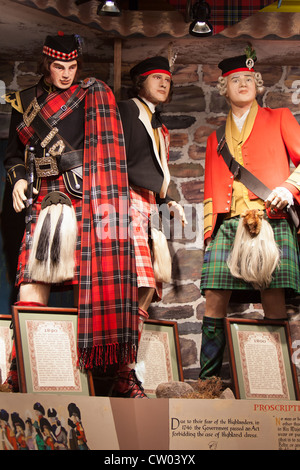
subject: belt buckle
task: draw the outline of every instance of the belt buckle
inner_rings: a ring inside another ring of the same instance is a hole
[[[34,98],[29,105],[23,114],[23,120],[26,126],[29,127],[34,119],[36,117],[40,110],[41,109],[36,98]]]
[[[59,175],[59,172],[57,163],[56,158],[55,158],[50,155],[46,155],[40,158],[35,158],[35,165],[37,176],[37,177],[41,178],[46,177],[55,176]]]

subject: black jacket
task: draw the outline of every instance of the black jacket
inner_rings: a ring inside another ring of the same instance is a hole
[[[6,153],[4,160],[4,166],[7,172],[9,180],[12,186],[20,179],[26,179],[25,156],[25,145],[21,142],[16,129],[23,119],[22,93],[26,93],[33,98],[36,97],[39,103],[43,103],[49,92],[49,90],[42,78],[38,84],[28,89],[16,93],[12,93],[9,97],[9,101],[12,105],[12,111],[8,143]],[[76,150],[83,150],[84,142],[84,125],[85,113],[83,100],[76,109],[64,119],[59,121],[56,125],[59,134]],[[64,175],[65,184],[67,188],[74,196],[81,197],[82,193],[82,180],[71,171],[67,171]],[[35,145],[35,151],[36,157],[42,157],[44,150],[40,145]]]
[[[148,189],[159,195],[163,181],[164,175],[154,149],[153,137],[149,131],[149,122],[146,123],[140,113],[139,109],[133,100],[126,100],[118,103],[121,116],[125,139],[127,164],[128,170],[129,184]]]

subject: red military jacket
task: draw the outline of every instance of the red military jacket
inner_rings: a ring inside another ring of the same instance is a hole
[[[251,133],[242,146],[242,154],[244,166],[267,186],[271,189],[282,185],[291,191],[296,202],[300,203],[300,159],[300,126],[288,108],[269,109],[258,106],[258,110]],[[230,211],[231,206],[233,177],[222,157],[217,152],[217,139],[215,130],[209,137],[207,142],[205,166],[204,201],[204,240],[212,236],[216,223],[218,215],[227,215]],[[249,199],[257,199],[256,195],[249,191]],[[290,160],[294,163],[295,169],[291,175]]]

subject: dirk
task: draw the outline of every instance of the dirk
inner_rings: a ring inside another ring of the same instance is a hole
[[[31,230],[32,216],[33,192],[34,174],[34,169],[35,151],[34,147],[29,147],[28,151],[27,162],[27,181],[28,185],[27,187],[26,214],[25,218],[26,230],[26,238],[29,242]]]

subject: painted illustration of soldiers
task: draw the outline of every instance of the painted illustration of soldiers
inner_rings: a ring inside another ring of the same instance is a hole
[[[80,410],[75,403],[70,403],[68,406],[68,410],[71,423],[73,423],[74,427],[74,429],[72,426],[73,432],[73,447],[75,447],[79,450],[89,450],[89,448],[87,444],[87,440],[84,429],[81,419],[81,414]]]
[[[51,425],[51,430],[55,438],[57,445],[57,447],[61,450],[66,450],[67,448],[67,433],[66,429],[62,426],[62,424],[57,415],[57,411],[53,408],[49,408],[47,412],[47,415],[49,419],[49,421]]]
[[[18,450],[28,450],[28,447],[26,442],[25,431],[25,424],[24,422],[17,412],[15,412],[11,414],[11,419],[14,427],[16,439],[18,447]]]
[[[5,409],[1,409],[0,412],[0,445],[3,451],[4,450],[18,450],[18,445],[16,437],[14,432],[9,423],[9,414]]]

